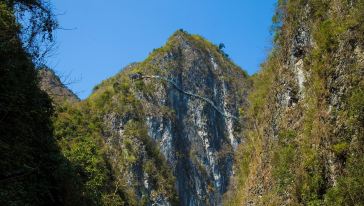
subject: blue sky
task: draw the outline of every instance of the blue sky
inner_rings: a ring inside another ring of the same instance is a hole
[[[48,60],[48,65],[62,76],[70,76],[70,80],[77,80],[68,86],[83,99],[89,95],[96,84],[120,71],[124,67],[130,63],[144,60],[152,50],[162,46],[173,32],[181,28],[193,34],[198,34],[206,38],[215,44],[224,43],[226,47],[225,50],[234,62],[251,74],[255,73],[269,52],[271,41],[270,26],[276,0],[231,0],[225,1],[217,0],[105,0],[61,0],[53,3],[60,25],[64,30],[56,31],[57,43],[54,53]]]

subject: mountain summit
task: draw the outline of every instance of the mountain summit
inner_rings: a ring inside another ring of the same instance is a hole
[[[82,117],[83,123],[97,125],[92,131],[84,131],[84,127],[80,127],[80,133],[76,130],[58,138],[65,139],[69,135],[93,136],[90,141],[102,145],[99,150],[101,161],[110,168],[98,168],[87,176],[92,177],[99,173],[110,173],[113,177],[111,181],[100,182],[101,185],[114,185],[115,194],[128,194],[125,203],[139,205],[142,201],[148,204],[169,205],[179,201],[181,205],[219,205],[222,200],[222,195],[227,189],[232,170],[234,150],[241,140],[241,121],[238,110],[245,105],[245,99],[249,85],[246,73],[229,60],[223,51],[203,38],[183,31],[177,31],[169,39],[166,45],[153,51],[145,61],[129,65],[118,74],[96,86],[92,95],[73,109],[65,109],[58,116],[56,131],[61,134],[65,123],[64,116],[69,117],[69,113],[80,115],[75,109],[87,113],[88,117]],[[82,179],[86,184],[95,180],[91,178]],[[71,151],[69,159],[74,159],[73,155]],[[85,144],[82,139],[78,144]],[[97,155],[91,153],[89,158]],[[88,189],[96,191],[97,187]]]

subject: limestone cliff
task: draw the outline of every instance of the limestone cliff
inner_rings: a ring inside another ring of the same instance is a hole
[[[197,35],[191,35],[183,31],[177,31],[162,48],[154,50],[145,61],[132,64],[124,69],[120,73],[96,86],[92,95],[86,100],[79,103],[76,110],[81,110],[92,116],[81,118],[94,119],[94,124],[98,125],[95,130],[98,137],[94,140],[104,157],[102,161],[110,165],[109,169],[105,168],[111,175],[111,180],[101,183],[115,188],[115,192],[106,192],[102,196],[110,197],[106,201],[114,201],[116,194],[126,204],[169,205],[173,204],[186,205],[221,205],[222,195],[227,189],[232,171],[234,150],[241,141],[242,136],[240,132],[244,123],[238,111],[247,105],[245,99],[250,85],[246,75],[240,68],[233,64],[219,48]],[[59,138],[63,139],[71,134],[70,130],[65,133],[63,128],[71,119],[62,119],[66,114],[62,111],[56,121],[56,128]],[[75,154],[67,152],[68,147],[64,147],[69,159],[73,159]],[[68,145],[69,141],[63,140],[64,144]],[[87,183],[93,179],[83,179]],[[96,187],[89,189],[97,191]]]

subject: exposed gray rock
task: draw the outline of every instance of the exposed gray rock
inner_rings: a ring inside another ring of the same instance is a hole
[[[223,116],[207,102],[187,95],[179,91],[169,84],[164,84],[159,80],[145,80],[148,84],[155,84],[159,85],[153,102],[144,99],[146,105],[150,104],[150,108],[166,106],[174,112],[175,118],[160,117],[153,115],[147,117],[147,123],[150,136],[158,142],[163,153],[174,170],[176,178],[179,196],[182,205],[219,205],[223,194],[226,190],[232,170],[233,159],[232,154],[241,137],[235,135],[237,121]],[[244,101],[245,96],[238,96],[236,91],[231,90],[233,84],[238,84],[242,88],[247,87],[242,73],[235,72],[225,65],[217,62],[213,54],[196,47],[193,42],[189,41],[182,35],[177,35],[178,47],[170,53],[168,53],[168,57],[176,57],[181,60],[178,67],[170,71],[164,76],[174,80],[177,85],[185,91],[203,96],[211,100],[226,113],[238,116],[238,100]],[[161,57],[154,60],[158,67],[162,61],[174,61],[176,60]],[[235,78],[232,83],[226,81],[225,78]]]
[[[171,39],[172,44],[169,50],[156,54],[149,60],[147,68],[142,68],[144,75],[154,76],[158,74],[158,78],[148,78],[133,80],[134,85],[139,83],[136,81],[143,81],[146,88],[153,87],[155,91],[151,94],[134,89],[135,96],[141,101],[145,111],[145,123],[148,129],[148,134],[159,146],[161,152],[165,157],[176,178],[176,186],[181,205],[220,205],[222,201],[222,196],[226,190],[232,173],[233,157],[233,152],[242,138],[239,131],[242,121],[231,117],[239,117],[238,109],[246,104],[246,98],[249,85],[247,78],[241,69],[233,64],[216,48],[205,40],[197,40],[193,37],[183,32],[177,32]],[[123,141],[123,125],[126,121],[119,117],[111,116],[104,121],[109,122],[111,133],[119,136],[113,139],[111,134],[106,134],[106,140],[112,149],[119,141]],[[139,184],[142,191],[149,191],[146,193],[152,193],[148,180],[148,174],[143,174],[139,171],[125,172],[133,179],[140,179]],[[153,199],[153,205],[168,205],[168,201],[164,200],[162,194]],[[157,73],[149,68],[158,68]],[[133,71],[132,65],[128,70]],[[141,67],[135,63],[134,67]],[[140,151],[144,151],[141,146]]]

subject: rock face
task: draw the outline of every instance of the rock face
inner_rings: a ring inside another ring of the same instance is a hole
[[[40,84],[40,88],[44,91],[56,102],[61,102],[65,101],[72,102],[77,102],[81,100],[66,86],[65,86],[57,75],[52,70],[47,68],[43,68],[43,69],[38,70],[38,75]]]
[[[240,184],[232,184],[231,200],[233,204],[252,205],[349,205],[364,204],[362,196],[364,171],[355,169],[363,166],[364,154],[362,148],[364,138],[363,133],[363,71],[364,65],[362,60],[363,52],[363,1],[301,1],[292,0],[279,2],[276,17],[280,19],[275,48],[258,74],[253,77],[254,87],[248,98],[251,104],[247,116],[249,128],[245,131],[246,137],[245,145],[238,152],[237,172],[235,178]]]
[[[121,73],[97,87],[95,94],[106,85],[114,84],[114,89],[118,85],[129,85],[131,94],[140,102],[142,114],[139,118],[141,118],[147,129],[148,136],[157,144],[173,173],[180,205],[221,205],[222,195],[227,189],[232,171],[234,150],[241,141],[240,132],[243,121],[239,118],[238,109],[244,107],[249,84],[246,74],[236,66],[215,46],[198,36],[188,34],[182,31],[177,31],[169,40],[165,46],[154,51],[146,61],[134,64],[124,69]],[[105,131],[104,137],[108,146],[112,151],[116,151],[115,142],[123,141],[125,133],[125,127],[132,117],[127,115],[118,115],[109,112],[105,119],[105,124],[109,125]],[[152,191],[148,179],[151,174],[146,173],[140,170],[130,170],[131,179],[139,179],[141,190]],[[161,194],[151,202],[160,205],[167,205],[171,203]],[[132,80],[126,77],[139,72],[144,76],[156,76],[164,78],[145,78]],[[110,153],[110,159],[115,162],[119,159]]]
[[[172,85],[157,79],[144,80],[147,85],[152,84],[156,85],[156,91],[151,98],[141,93],[140,98],[145,102],[145,106],[150,109],[166,107],[172,111],[171,117],[159,114],[147,114],[146,119],[149,135],[159,143],[162,152],[173,169],[176,180],[178,194],[182,205],[216,205],[220,203],[222,195],[226,190],[232,170],[234,149],[241,140],[237,133],[240,121],[229,117],[225,117],[207,102],[181,92]],[[225,58],[213,48],[207,48],[211,45],[203,40],[196,40],[192,37],[182,32],[177,32],[172,38],[173,45],[170,51],[160,53],[150,61],[151,66],[158,67],[163,71],[163,75],[174,82],[185,91],[205,97],[209,99],[226,114],[238,116],[238,108],[244,106],[245,92],[248,87],[246,77],[240,69],[233,65]],[[162,65],[172,65],[170,68]]]

